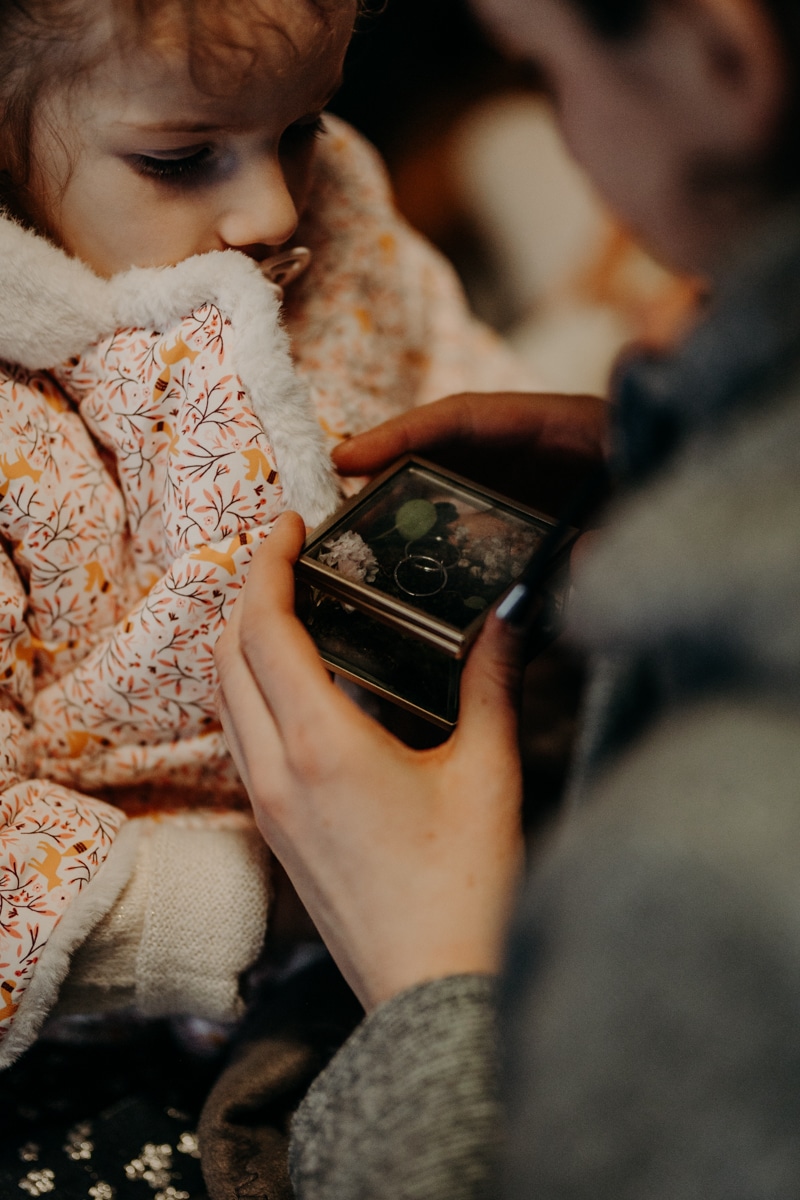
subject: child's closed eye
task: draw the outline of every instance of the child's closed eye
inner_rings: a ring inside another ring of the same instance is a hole
[[[204,184],[220,166],[219,155],[211,144],[195,147],[184,147],[147,154],[137,153],[128,156],[128,162],[138,174],[164,184],[185,187]],[[312,120],[303,120],[290,125],[285,131],[281,139],[281,151],[286,154],[298,153],[325,132],[323,117],[319,115]]]
[[[169,184],[179,184],[184,186],[204,179],[212,170],[213,149],[209,146],[203,146],[195,149],[165,152],[156,155],[134,154],[129,156],[128,160],[135,171],[141,175]]]
[[[326,131],[323,116],[320,114],[313,119],[300,121],[289,126],[285,131],[281,139],[281,149],[290,152],[294,149],[298,149],[319,137],[324,135]]]

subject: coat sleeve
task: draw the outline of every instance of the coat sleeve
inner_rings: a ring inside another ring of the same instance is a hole
[[[116,594],[118,602],[104,631],[73,665],[38,690],[32,707],[42,770],[65,783],[96,788],[147,779],[210,790],[239,789],[216,719],[214,644],[241,589],[252,554],[285,504],[290,479],[297,487],[297,476],[275,452],[282,425],[276,417],[269,437],[241,367],[247,347],[240,327],[217,306],[208,302],[166,328],[119,330],[62,372],[62,382],[78,400],[82,420],[112,460],[124,507],[117,562],[100,559],[83,589],[95,587],[105,605]],[[292,398],[293,374],[278,375],[276,362],[267,383],[269,415]],[[305,470],[311,476],[314,458],[307,452]],[[302,445],[291,448],[302,459]],[[86,525],[86,512],[75,518]]]
[[[496,1059],[493,979],[481,976],[454,976],[416,987],[388,1001],[367,1018],[310,1089],[293,1122],[289,1164],[297,1200],[373,1200],[392,1195],[393,1200],[474,1200],[490,1196],[498,1147],[500,1121],[495,1076]]]
[[[36,765],[27,752],[28,732],[23,721],[2,710],[3,766],[0,816],[0,1068],[9,1064],[32,1043],[49,1012],[92,1012],[127,1006],[146,1016],[185,1014],[226,1022],[241,1015],[240,976],[258,955],[265,932],[269,879],[267,850],[251,818],[245,813],[172,813],[126,821],[119,809],[40,777],[24,778]]]
[[[7,549],[0,562],[0,725],[3,729],[0,806],[0,1065],[27,1046],[55,1000],[73,952],[95,925],[97,953],[82,975],[97,992],[129,988],[140,1010],[232,1017],[237,1005],[236,975],[255,957],[265,926],[267,874],[264,848],[254,829],[223,831],[221,816],[202,817],[199,831],[166,819],[150,830],[135,821],[111,849],[125,816],[88,794],[106,786],[157,787],[168,798],[177,786],[196,803],[241,791],[215,718],[213,644],[243,581],[251,553],[285,500],[272,443],[251,405],[252,395],[225,353],[232,322],[214,305],[203,306],[161,331],[121,331],[65,365],[56,384],[54,376],[12,369],[0,387],[0,538]],[[102,953],[106,916],[120,933],[118,914],[134,912],[128,963]],[[293,398],[274,361],[266,384]],[[201,931],[206,919],[219,934],[213,952]],[[135,879],[137,904],[118,896]],[[205,979],[191,976],[204,955]]]
[[[113,746],[103,727],[91,727],[92,713],[102,715],[102,672],[93,669],[94,659],[117,661],[128,644],[134,648],[115,696],[128,705],[128,732],[138,703],[129,672],[137,653],[159,641],[133,637],[134,616],[153,591],[141,586],[137,572],[155,546],[148,530],[139,559],[132,551],[131,514],[143,493],[129,492],[127,513],[119,478],[105,467],[80,418],[50,376],[17,371],[0,384],[2,416],[0,447],[0,1067],[8,1064],[28,1047],[64,989],[74,1004],[96,1008],[122,1000],[149,1014],[181,1012],[228,1019],[239,1010],[238,975],[257,955],[264,934],[268,883],[266,850],[251,821],[240,814],[194,814],[128,821],[120,810],[91,795],[91,746],[101,755]],[[182,530],[176,517],[156,547],[168,565],[160,579],[161,597],[181,577],[174,545]],[[40,715],[53,693],[75,696],[71,714],[50,729]],[[183,759],[159,745],[161,761],[178,774]],[[130,761],[123,778],[137,783]],[[169,729],[179,747],[179,721]],[[202,542],[182,556],[204,552]],[[210,597],[209,605],[216,614],[219,597]],[[171,648],[179,646],[170,622]],[[165,440],[154,430],[156,449]],[[254,489],[263,482],[254,472]],[[140,739],[148,725],[140,720]]]
[[[67,968],[70,950],[111,904],[125,879],[127,864],[120,860],[116,869],[101,873],[124,817],[117,809],[39,776],[29,720],[35,640],[25,620],[27,597],[21,580],[7,554],[0,552],[0,856],[0,1065],[6,1065],[29,1043],[54,1000]],[[58,948],[50,943],[59,928]]]

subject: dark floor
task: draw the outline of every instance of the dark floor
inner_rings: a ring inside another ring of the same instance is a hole
[[[219,1055],[192,1052],[166,1021],[135,1025],[128,1019],[115,1025],[72,1024],[72,1040],[39,1042],[3,1075],[5,1100],[0,1139],[0,1200],[46,1195],[58,1200],[205,1200],[195,1131],[201,1104],[218,1070]]]

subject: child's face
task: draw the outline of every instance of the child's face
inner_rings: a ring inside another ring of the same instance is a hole
[[[35,114],[29,217],[63,247],[105,277],[134,266],[166,266],[202,252],[235,247],[260,260],[292,238],[306,195],[320,114],[337,87],[355,15],[355,0],[345,0],[331,8],[325,25],[313,5],[295,0],[271,0],[260,5],[260,14],[274,22],[274,29],[259,25],[257,66],[244,85],[214,89],[207,95],[191,81],[186,55],[173,37],[163,34],[135,51],[117,49],[67,96],[59,91]]]
[[[604,38],[593,31],[570,0],[475,0],[476,6],[512,45],[541,67],[552,91],[556,116],[567,144],[617,215],[667,264],[678,270],[712,272],[723,259],[743,223],[752,217],[753,186],[746,198],[733,182],[759,171],[784,100],[783,62],[772,45],[759,5],[748,0],[684,0],[684,4],[655,3],[641,28],[628,37]],[[744,72],[740,87],[723,56],[730,50]],[[757,93],[749,82],[763,80]]]

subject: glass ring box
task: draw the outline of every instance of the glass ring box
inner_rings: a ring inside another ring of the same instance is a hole
[[[308,537],[295,571],[301,589],[298,608],[327,667],[447,729],[457,722],[459,682],[464,661],[490,607],[512,587],[545,537],[557,526],[554,520],[414,456],[407,456],[377,478]],[[566,553],[576,531],[570,531],[560,543],[542,586],[542,615],[530,646],[533,653],[549,640],[564,601]]]

